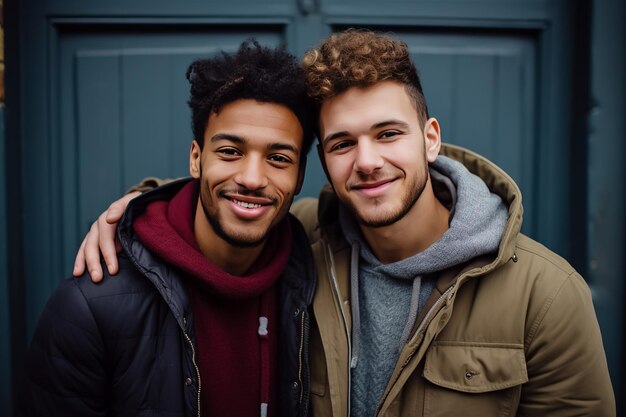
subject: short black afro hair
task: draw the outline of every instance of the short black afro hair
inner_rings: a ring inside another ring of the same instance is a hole
[[[233,54],[224,52],[211,58],[195,60],[189,67],[186,76],[190,83],[190,98],[188,103],[192,111],[192,126],[194,137],[201,147],[209,116],[213,113],[219,113],[222,106],[239,99],[252,99],[262,102],[284,105],[296,115],[300,122],[303,132],[302,160],[304,161],[313,141],[314,124],[312,100],[307,96],[304,71],[295,56],[288,53],[284,45],[277,48],[264,47],[252,39],[242,43],[237,52]]]

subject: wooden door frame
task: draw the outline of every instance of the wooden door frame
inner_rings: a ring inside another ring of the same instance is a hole
[[[624,111],[626,107],[626,30],[623,23],[626,18],[626,4],[607,0],[591,0],[591,9],[590,76],[590,99],[586,121],[587,146],[588,154],[586,162],[588,220],[584,224],[588,231],[588,274],[592,281],[599,284],[602,294],[597,294],[599,301],[595,305],[600,323],[604,332],[605,348],[612,372],[612,380],[618,405],[618,416],[623,414],[626,398],[626,363],[624,351],[624,338],[626,334],[626,312],[624,308],[626,269],[626,223],[624,216],[626,209],[626,124]],[[607,345],[607,337],[615,339]]]

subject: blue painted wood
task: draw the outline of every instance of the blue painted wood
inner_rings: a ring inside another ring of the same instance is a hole
[[[435,19],[431,24],[438,24],[450,20],[460,22],[465,21],[459,25],[465,27],[473,24],[467,21],[474,21],[483,27],[486,21],[494,25],[501,25],[506,21],[513,22],[548,21],[554,19],[554,10],[550,2],[545,1],[531,2],[527,1],[523,2],[495,1],[483,2],[479,6],[473,1],[390,1],[381,6],[380,2],[375,0],[359,1],[357,5],[354,1],[321,0],[321,6],[322,12],[333,19],[333,21],[343,20],[344,16],[359,24],[366,23],[376,25],[381,24],[380,18],[387,18],[402,19],[394,24],[401,25],[405,23],[404,19],[415,17],[426,20]]]
[[[588,163],[588,191],[589,217],[587,223],[581,227],[588,227],[589,239],[588,260],[590,277],[595,297],[595,305],[602,331],[614,387],[618,401],[623,411],[626,397],[624,342],[624,301],[626,269],[625,257],[626,247],[624,236],[626,231],[626,169],[624,162],[626,155],[626,96],[626,30],[623,23],[626,18],[626,5],[622,2],[614,2],[606,0],[594,0],[593,5],[591,79],[591,92],[594,102],[589,114]]]
[[[121,16],[125,17],[134,16],[166,16],[170,17],[191,16],[227,16],[232,23],[242,16],[259,16],[292,15],[298,12],[298,6],[294,0],[272,0],[260,2],[252,0],[239,0],[235,2],[226,2],[218,0],[189,0],[182,2],[173,2],[166,0],[135,0],[131,2],[124,0],[111,0],[104,2],[93,0],[86,1],[80,0],[28,0],[29,7],[38,12],[42,11],[51,15],[78,16]]]
[[[530,35],[522,33],[515,35],[505,34],[455,34],[425,31],[420,34],[397,32],[398,37],[406,41],[420,73],[431,116],[437,118],[441,123],[443,141],[464,146],[485,156],[503,168],[518,184],[523,192],[525,212],[523,231],[532,236],[538,235],[534,220],[538,216],[534,185],[541,173],[537,168],[535,153],[538,148],[533,130],[526,127],[535,125],[532,103],[536,102],[539,86],[535,77],[535,61],[538,45]]]

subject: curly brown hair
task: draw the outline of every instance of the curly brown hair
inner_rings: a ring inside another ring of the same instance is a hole
[[[349,29],[343,32],[331,35],[317,47],[306,52],[303,59],[308,93],[320,106],[323,101],[335,97],[351,87],[367,87],[386,80],[396,81],[405,85],[408,94],[414,101],[420,123],[423,125],[429,117],[426,101],[415,65],[410,58],[407,43],[391,38],[389,35],[361,29]]]

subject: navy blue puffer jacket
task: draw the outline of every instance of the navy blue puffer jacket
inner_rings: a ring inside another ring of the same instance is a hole
[[[180,273],[151,254],[135,236],[132,226],[133,219],[152,201],[172,198],[188,180],[181,180],[151,191],[133,200],[127,209],[118,231],[124,250],[120,257],[120,273],[114,277],[106,276],[101,284],[94,284],[88,276],[63,281],[51,297],[42,314],[27,356],[27,380],[22,393],[24,414],[30,416],[200,416],[199,401],[201,383],[195,361],[194,325],[190,305]],[[308,241],[300,224],[292,216],[293,246],[287,267],[280,279],[280,305],[281,321],[279,361],[279,404],[281,416],[306,416],[308,409],[309,376],[308,347],[309,308],[315,287],[314,266]]]

